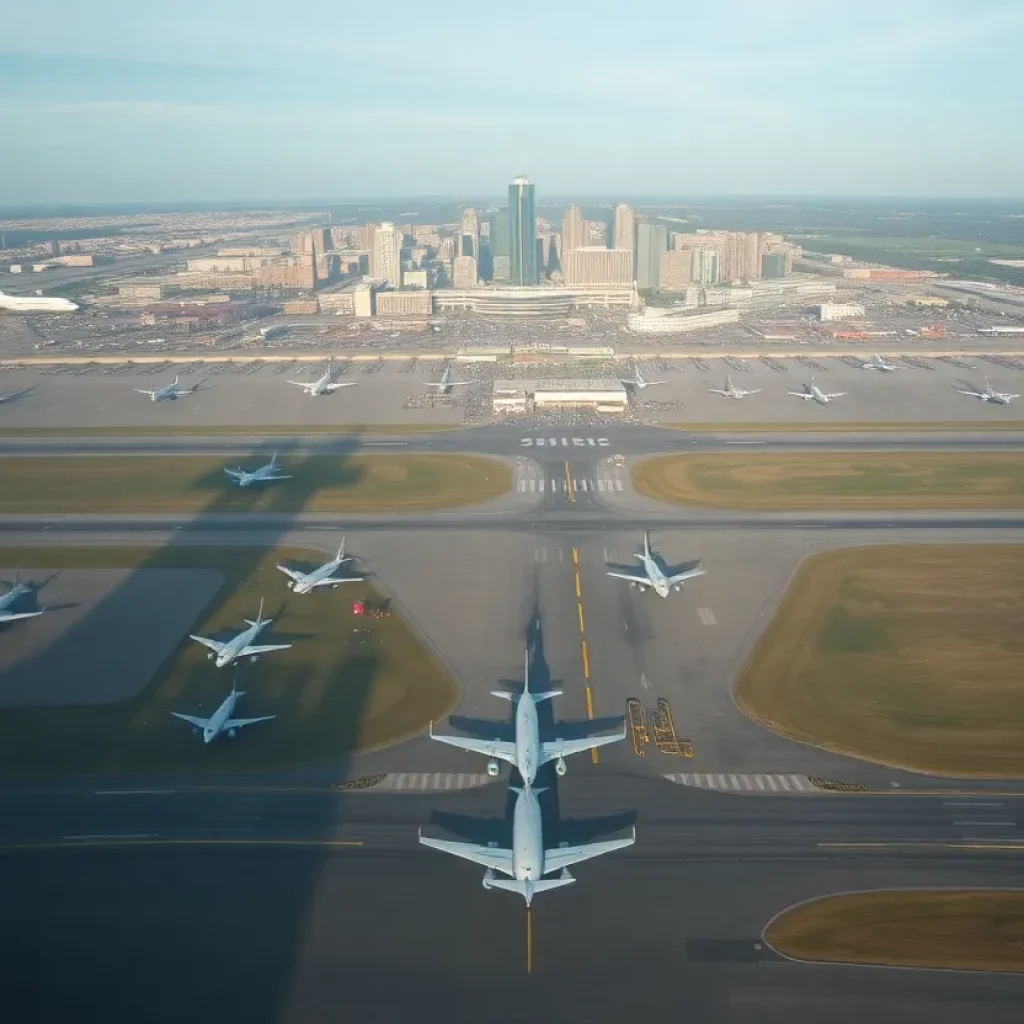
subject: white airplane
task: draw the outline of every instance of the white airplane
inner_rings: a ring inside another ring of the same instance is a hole
[[[260,483],[291,479],[292,476],[279,473],[276,461],[277,456],[274,452],[269,463],[251,472],[244,471],[240,467],[236,469],[225,468],[224,472],[234,480],[241,487],[247,487],[255,483]]]
[[[788,392],[789,395],[798,397],[804,400],[812,400],[821,404],[827,404],[834,399],[845,396],[849,393],[824,393],[818,388],[812,375],[809,385],[805,385],[805,390],[801,392]]]
[[[638,366],[634,365],[634,376],[632,379],[624,378],[620,378],[620,382],[637,390],[642,391],[648,387],[666,383],[664,380],[652,381],[648,381],[643,378]]]
[[[0,404],[14,401],[28,394],[34,389],[34,385],[0,394]]]
[[[196,635],[189,637],[210,649],[207,658],[215,661],[216,667],[220,668],[241,658],[249,657],[251,661],[257,661],[260,655],[274,651],[288,649],[293,644],[255,645],[251,643],[263,629],[274,620],[262,618],[263,604],[262,598],[257,620],[244,620],[248,627],[229,641],[223,642]]]
[[[738,400],[750,395],[760,393],[761,389],[747,390],[735,387],[731,375],[727,375],[726,384],[725,389],[719,389],[709,388],[708,391],[714,393],[727,397]]]
[[[512,849],[493,846],[429,838],[419,835],[419,843],[468,860],[486,867],[482,885],[487,889],[497,888],[521,894],[529,908],[534,894],[572,884],[575,880],[568,870],[569,866],[630,846],[635,842],[635,826],[630,838],[597,842],[576,846],[562,846],[544,849],[541,811],[537,796],[543,789],[511,787],[517,794],[513,815]],[[559,871],[558,878],[547,879],[543,876]],[[509,878],[495,878],[496,870]]]
[[[34,296],[13,296],[0,291],[0,309],[16,312],[70,312],[80,309],[77,304],[67,299],[56,297],[46,297],[38,293]]]
[[[977,398],[984,402],[992,402],[996,404],[1008,404],[1013,400],[1021,396],[1017,394],[999,393],[993,389],[987,377],[985,379],[985,387],[983,391],[971,390],[957,389],[959,393]]]
[[[465,381],[453,381],[451,378],[451,368],[449,364],[445,369],[439,382],[426,382],[427,387],[439,388],[439,394],[444,394],[454,387],[459,386],[467,386],[473,382]]]
[[[233,681],[231,692],[210,718],[204,718],[171,711],[171,715],[190,724],[201,732],[204,744],[208,744],[225,732],[229,738],[234,738],[238,729],[260,722],[270,720],[277,716],[272,715],[249,718],[233,718],[232,714],[239,699],[244,695],[244,691],[238,691]]]
[[[671,590],[680,591],[685,581],[704,575],[706,570],[699,566],[671,576],[665,574],[658,561],[651,552],[648,531],[644,531],[644,551],[634,556],[643,562],[643,572],[634,574],[608,570],[606,575],[630,581],[632,586],[637,587],[642,594],[649,586],[662,598],[668,597]]]
[[[524,688],[521,695],[505,691],[492,691],[493,696],[516,702],[515,723],[515,741],[483,740],[466,737],[434,734],[431,724],[429,733],[432,739],[489,757],[487,772],[492,777],[499,775],[499,758],[515,766],[527,788],[533,786],[538,769],[547,762],[555,761],[555,770],[560,777],[567,771],[564,757],[625,739],[625,723],[620,734],[574,740],[557,739],[547,742],[540,742],[536,704],[562,694],[561,689],[535,693],[529,692],[529,653],[527,652],[524,673]]]
[[[179,383],[180,375],[176,375],[173,382],[157,389],[133,389],[137,392],[149,396],[152,401],[156,402],[166,399],[173,400],[183,396],[191,394],[196,391],[197,385],[190,388],[179,388]]]
[[[883,372],[892,372],[898,369],[896,365],[887,363],[882,356],[876,354],[872,356],[870,360],[861,364],[861,369],[874,369]]]
[[[35,611],[17,613],[10,610],[22,595],[30,593],[32,588],[21,583],[17,571],[10,589],[0,599],[0,625],[19,620],[40,616],[47,610],[43,608]]]
[[[304,594],[312,592],[316,587],[327,586],[336,587],[341,583],[358,582],[362,581],[363,577],[350,577],[338,578],[333,575],[346,561],[350,561],[351,557],[344,554],[345,542],[343,538],[335,558],[309,573],[303,573],[278,564],[277,568],[289,577],[291,581],[286,585],[296,594]]]
[[[314,382],[306,382],[288,381],[288,383],[303,388],[306,394],[313,397],[331,393],[335,390],[343,387],[356,386],[357,381],[345,382],[337,382],[332,379],[332,361],[329,359],[328,370]]]

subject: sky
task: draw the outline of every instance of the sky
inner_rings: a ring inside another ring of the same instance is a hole
[[[424,195],[496,198],[517,173],[536,181],[539,197],[743,195],[1020,197],[1024,190],[1024,77],[1018,71],[1024,40],[1022,0],[667,0],[630,3],[589,0],[359,4],[334,0],[183,0],[155,5],[128,0],[34,0],[5,10],[0,49],[0,196],[5,204],[288,201]]]

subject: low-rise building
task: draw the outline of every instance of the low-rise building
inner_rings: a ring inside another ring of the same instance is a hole
[[[425,290],[410,290],[406,291],[379,291],[376,295],[376,311],[379,316],[423,316],[432,314],[432,293]]]
[[[602,379],[568,378],[564,379],[510,380],[494,380],[492,406],[496,413],[532,413],[538,410],[556,408],[583,408],[601,412],[625,412],[628,407],[628,396],[622,382],[613,378]]]
[[[860,317],[865,315],[865,309],[863,305],[856,303],[846,303],[826,302],[817,306],[818,319],[823,322],[854,317]]]
[[[738,322],[739,318],[739,309],[726,307],[705,312],[694,312],[683,309],[661,309],[653,307],[646,307],[642,314],[630,313],[627,320],[627,327],[630,332],[641,334],[667,334],[685,333]]]

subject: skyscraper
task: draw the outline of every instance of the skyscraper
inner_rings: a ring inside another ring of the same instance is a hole
[[[377,226],[374,233],[370,271],[372,277],[386,280],[393,288],[399,288],[401,281],[401,263],[402,233],[392,222],[383,222]]]
[[[508,281],[510,273],[510,264],[509,213],[507,207],[503,207],[489,215],[488,257],[488,277],[493,280]]]
[[[659,287],[661,253],[668,249],[668,234],[666,226],[647,223],[640,223],[637,227],[636,260],[636,278],[638,289],[655,289]]]
[[[510,255],[510,280],[513,285],[530,286],[539,284],[534,186],[525,176],[518,176],[509,187],[509,233]]]
[[[562,261],[564,266],[567,253],[586,245],[586,233],[579,205],[570,204],[567,208],[563,217],[562,230]]]
[[[463,251],[462,255],[470,255],[479,262],[480,256],[480,224],[477,210],[473,208],[466,208],[462,215],[462,232],[463,236],[469,235],[472,239],[472,250],[468,252]]]
[[[612,243],[609,248],[624,249],[634,252],[636,242],[635,213],[628,204],[618,204],[615,208],[613,222]]]

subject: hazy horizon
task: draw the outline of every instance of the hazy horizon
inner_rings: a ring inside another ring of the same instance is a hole
[[[39,0],[8,11],[0,54],[0,129],[6,142],[0,187],[5,207],[343,203],[415,197],[499,197],[515,173],[526,172],[538,185],[538,200],[618,198],[694,201],[699,198],[974,200],[1019,198],[1024,137],[1016,128],[1024,90],[1015,70],[1024,37],[1024,6],[1013,0],[911,0],[895,5],[874,0],[830,9],[806,0],[742,0],[710,10],[692,1],[630,9],[599,3],[519,4],[513,9],[479,9],[460,0],[434,11],[399,0],[387,13],[362,8],[344,12],[328,0],[308,0],[304,18],[280,19],[280,7],[265,0],[180,1],[168,17],[124,0],[97,0],[86,8],[63,0]]]

